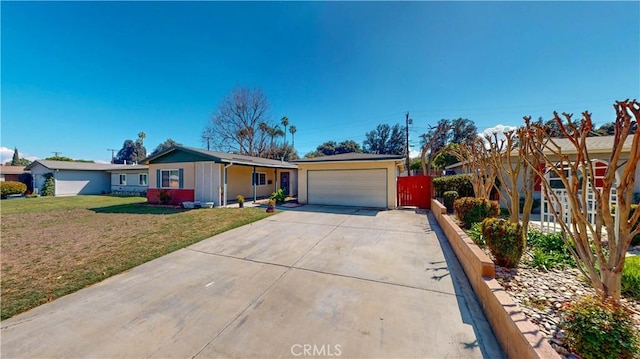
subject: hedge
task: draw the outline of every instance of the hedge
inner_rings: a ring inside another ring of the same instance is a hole
[[[458,174],[456,175],[452,175],[433,178],[432,183],[434,187],[437,197],[443,197],[444,192],[451,191],[456,191],[460,197],[473,197],[474,195],[472,182],[473,174]]]

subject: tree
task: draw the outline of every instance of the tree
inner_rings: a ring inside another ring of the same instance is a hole
[[[430,132],[425,134],[421,135],[423,143],[420,156],[423,175],[428,175],[431,168],[431,160],[439,150],[436,149],[443,136],[448,130],[448,126],[449,126],[447,122],[440,121],[437,127],[428,131]]]
[[[183,146],[170,138],[169,138],[157,146],[154,151],[149,155],[152,156],[166,149],[170,148],[174,146]]]
[[[289,132],[291,133],[292,137],[292,147],[294,147],[294,136],[297,131],[297,129],[295,125],[291,125],[289,128]]]
[[[11,163],[10,165],[13,166],[19,166],[20,158],[19,159],[19,154],[17,148],[14,148],[14,151]]]
[[[460,118],[451,121],[449,129],[449,143],[470,143],[474,141],[477,136],[478,130],[476,126],[471,120]]]
[[[74,162],[91,163],[95,163],[95,161],[91,160],[77,159],[73,159],[69,157],[63,156],[57,155],[59,156],[51,156],[44,159],[46,160],[57,161]]]
[[[276,147],[274,153],[274,159],[280,159],[286,161],[290,161],[295,160],[299,158],[297,151],[291,146],[287,144],[283,144],[281,145]]]
[[[270,106],[267,98],[261,90],[257,88],[252,90],[247,88],[240,87],[234,89],[219,103],[216,111],[202,133],[203,142],[211,143],[218,150],[226,152],[234,152],[239,154],[260,157],[267,157],[271,148],[266,147],[266,139],[269,134],[266,128],[273,128],[272,124],[269,119],[268,113]]]
[[[7,161],[4,165],[11,166],[21,166],[25,167],[29,165],[31,162],[30,160],[23,158],[19,158],[19,156],[17,148],[15,148],[14,151],[13,156],[11,161]]]
[[[404,133],[405,129],[398,124],[396,124],[392,127],[386,124],[381,124],[376,127],[376,129],[366,133],[363,145],[363,153],[383,154],[404,155],[406,154],[406,137]]]
[[[362,151],[358,143],[352,140],[345,140],[339,144],[334,141],[327,141],[317,147],[316,151],[305,154],[305,158],[312,158],[322,156],[327,156],[340,154],[347,153],[361,153]]]
[[[455,150],[459,144],[455,143],[448,143],[443,149],[433,156],[432,167],[435,169],[443,170],[448,166],[459,162],[457,158],[450,153],[451,150]]]
[[[136,163],[140,162],[146,158],[146,149],[143,144],[144,138],[146,138],[146,134],[143,132],[139,132],[137,140],[135,142],[131,140],[125,140],[122,147],[117,154],[113,162],[119,164],[130,163]]]
[[[487,149],[485,140],[477,136],[475,140],[469,143],[463,143],[455,149],[450,149],[450,153],[456,157],[461,163],[466,172],[473,174],[472,182],[474,193],[477,198],[489,199],[491,192],[495,185],[495,180],[498,174],[496,168],[492,165],[490,153],[491,149]]]
[[[285,116],[283,116],[281,120],[281,124],[283,125],[284,129],[284,139],[285,145],[287,141],[286,140],[287,127],[289,124],[289,119]]]
[[[533,151],[533,146],[538,146],[531,135],[531,117],[524,117],[525,126],[514,130],[503,132],[504,139],[499,139],[497,132],[485,137],[489,147],[487,152],[489,156],[490,164],[494,169],[498,179],[503,185],[503,192],[507,196],[501,196],[500,200],[508,210],[510,216],[509,220],[513,223],[520,224],[520,195],[524,196],[524,202],[522,210],[522,221],[523,235],[526,235],[533,205],[533,194],[537,177],[535,169],[540,168],[540,158]],[[519,186],[519,179],[523,181]]]
[[[587,138],[593,127],[590,112],[582,112],[583,118],[578,122],[572,121],[572,114],[562,113],[567,123],[554,111],[554,119],[563,137],[569,140],[571,148],[560,148],[546,126],[533,126],[531,134],[540,146],[536,151],[556,180],[561,181],[568,201],[571,220],[567,221],[564,217],[565,210],[559,192],[546,181],[542,181],[543,192],[552,213],[558,213],[555,219],[562,229],[565,242],[578,264],[579,270],[590,280],[591,284],[599,293],[602,299],[609,297],[617,301],[620,297],[622,271],[624,267],[626,252],[634,236],[640,233],[640,209],[631,209],[633,191],[636,170],[640,161],[640,132],[634,132],[628,157],[623,159],[622,152],[627,139],[640,120],[640,102],[627,100],[613,104],[616,114],[614,138],[604,178],[596,179],[594,167],[586,142]],[[592,200],[596,210],[595,225],[589,220],[587,210],[591,205]],[[616,188],[617,204],[614,210],[611,205],[612,189]],[[586,195],[589,192],[593,194],[593,200]],[[538,171],[538,175],[543,176],[542,171]],[[605,246],[606,237],[609,243]]]
[[[58,156],[51,156],[44,159],[44,160],[59,161],[69,162],[73,162],[75,161],[71,158],[66,156],[56,155]]]

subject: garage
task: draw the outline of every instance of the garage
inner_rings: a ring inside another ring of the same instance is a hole
[[[328,170],[314,170],[308,171],[308,204],[315,204],[387,208],[387,170],[383,168],[381,169]]]
[[[403,168],[404,158],[396,155],[387,155],[352,153],[301,159],[293,161],[298,167],[298,177],[300,185],[298,191],[298,202],[312,204],[365,207],[394,209],[396,204],[396,178]]]

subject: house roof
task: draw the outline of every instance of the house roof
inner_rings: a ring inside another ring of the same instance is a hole
[[[590,153],[609,153],[612,151],[614,144],[615,136],[599,136],[595,137],[586,137],[586,145]],[[575,148],[569,139],[563,138],[553,138],[552,140],[561,148],[563,152],[567,151],[569,153],[575,152]],[[630,151],[632,146],[633,139],[634,135],[629,135],[623,145],[623,150]]]
[[[119,170],[128,169],[144,169],[148,166],[136,165],[108,164],[100,163],[72,162],[68,161],[36,160],[27,166],[26,169],[32,169],[37,163],[51,170],[62,170],[99,171]]]
[[[269,159],[223,152],[211,151],[195,148],[180,146],[174,146],[149,157],[142,161],[146,164],[152,163],[163,157],[176,152],[181,152],[199,157],[199,160],[209,160],[218,163],[238,164],[239,165],[255,166],[277,168],[298,168],[295,164],[278,160]],[[185,160],[181,162],[188,162],[191,160]]]
[[[6,166],[2,165],[4,166],[0,166],[0,173],[5,174],[20,174],[28,172],[28,170],[26,170],[24,166]]]
[[[306,158],[293,161],[291,162],[296,163],[306,163],[329,162],[352,162],[375,161],[380,161],[403,160],[404,156],[384,154],[351,153],[345,153],[343,154],[334,155],[326,156],[322,156],[311,158]]]

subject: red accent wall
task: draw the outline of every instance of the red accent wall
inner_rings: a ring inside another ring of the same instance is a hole
[[[172,196],[171,200],[168,204],[174,205],[178,205],[182,202],[189,201],[194,201],[195,195],[193,189],[166,189],[166,191]],[[148,203],[155,204],[160,203],[158,196],[160,192],[165,189],[149,188],[147,190],[147,197]]]

